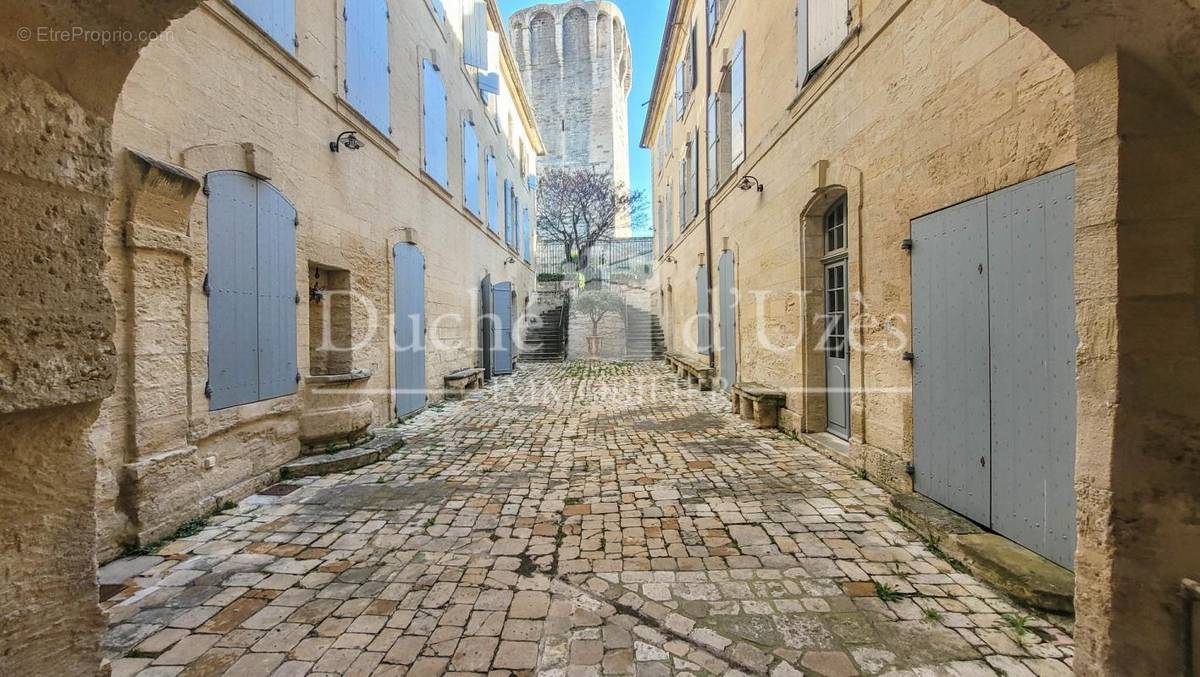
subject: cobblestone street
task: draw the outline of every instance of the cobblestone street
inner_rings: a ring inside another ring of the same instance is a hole
[[[105,574],[131,572],[126,581],[109,588],[107,649],[115,675],[407,675],[462,674],[621,675],[713,674],[828,675],[1069,675],[1074,649],[1067,629],[1018,608],[943,560],[887,515],[888,497],[880,488],[777,431],[760,431],[730,413],[725,396],[685,389],[661,365],[578,363],[551,367],[529,366],[461,403],[438,405],[404,425],[378,434],[407,444],[387,460],[351,473],[287,482],[300,488],[285,496],[255,496],[214,517],[198,532],[165,545],[158,553],[109,565]]]

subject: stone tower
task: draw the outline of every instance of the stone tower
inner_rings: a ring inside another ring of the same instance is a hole
[[[623,15],[618,6],[604,0],[574,0],[568,2],[538,5],[517,12],[510,19],[511,41],[548,153],[538,162],[542,166],[612,172],[616,181],[628,188],[630,184],[628,125],[628,99],[632,85],[632,53]],[[617,222],[615,238],[632,237],[630,220],[627,216]]]

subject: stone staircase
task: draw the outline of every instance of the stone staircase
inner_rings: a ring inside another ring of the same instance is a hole
[[[555,295],[539,294],[539,303],[545,307],[527,326],[520,356],[521,361],[531,363],[546,363],[565,362],[567,354],[567,324],[566,320],[567,304],[565,295]]]
[[[658,316],[650,310],[650,296],[646,293],[628,293],[625,300],[626,352],[626,359],[633,361],[653,361],[662,360],[666,355],[665,335]]]

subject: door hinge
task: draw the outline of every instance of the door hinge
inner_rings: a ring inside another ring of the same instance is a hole
[[[298,35],[299,34],[294,34],[293,44],[297,50],[300,46],[300,41]]]
[[[348,21],[348,11],[346,7],[344,5],[342,14],[344,20]]]
[[[204,394],[207,399],[212,399],[213,395],[213,389],[210,382],[206,382],[204,390]]]
[[[907,238],[901,241],[901,249],[907,252],[913,251],[914,246],[914,242],[911,238]]]
[[[210,297],[212,289],[211,290],[210,278],[208,273],[206,273],[202,286],[202,291],[206,297]]]
[[[301,297],[299,293],[300,292],[296,292],[294,299],[295,304],[298,305],[301,303]]]
[[[211,195],[211,191],[209,183],[209,178],[206,174],[203,181],[202,192],[206,197]]]
[[[297,215],[294,220],[294,227],[299,228],[300,226],[300,218],[298,214]]]
[[[915,465],[912,463],[907,463],[905,469],[906,474],[910,476],[915,476]]]
[[[343,83],[344,87],[344,90],[348,96],[350,89],[348,84],[348,80],[344,79]]]
[[[302,380],[302,377],[300,372],[298,370],[295,375],[295,381],[298,385]]]
[[[915,354],[911,352],[904,352],[903,355],[903,360],[910,363],[915,362]]]

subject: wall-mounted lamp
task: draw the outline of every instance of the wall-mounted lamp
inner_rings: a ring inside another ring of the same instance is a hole
[[[679,262],[672,256],[667,255],[663,259],[664,263],[667,263],[676,264]]]
[[[756,178],[747,174],[747,176],[743,178],[739,185],[739,188],[744,191],[749,191],[756,188],[759,193],[764,192],[764,185]]]
[[[347,150],[355,151],[364,147],[364,145],[357,137],[356,131],[347,131],[340,134],[335,141],[329,144],[331,152],[338,153],[343,145]]]
[[[504,265],[506,266],[511,264],[515,264],[518,260],[514,257],[510,256]]]
[[[324,297],[324,291],[321,287],[320,275],[320,271],[318,268],[315,273],[315,279],[310,287],[309,294],[311,304],[312,303],[320,304]]]

